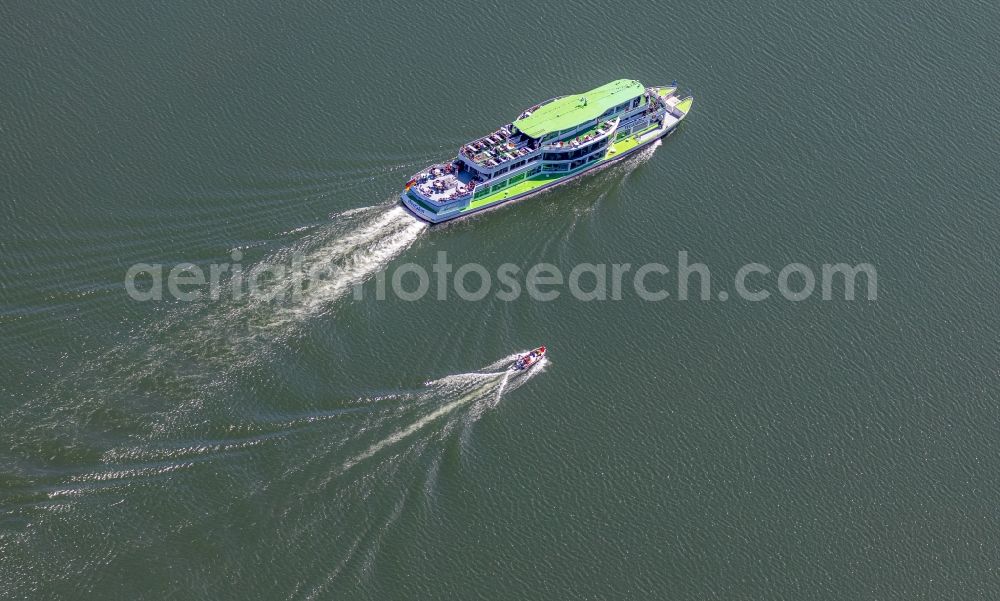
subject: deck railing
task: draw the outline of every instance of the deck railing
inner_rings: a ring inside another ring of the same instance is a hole
[[[601,140],[611,135],[616,131],[621,120],[621,116],[611,121],[604,122],[606,127],[602,131],[598,128],[599,133],[589,140],[584,141],[580,141],[580,137],[570,140],[562,140],[542,146],[541,150],[544,152],[564,152],[568,150],[578,150]],[[572,143],[576,141],[580,142],[575,145]]]

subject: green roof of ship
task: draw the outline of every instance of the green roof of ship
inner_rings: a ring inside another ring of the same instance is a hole
[[[549,133],[569,129],[584,122],[595,119],[609,109],[641,95],[644,91],[644,86],[636,80],[619,79],[584,93],[562,97],[540,107],[527,117],[514,121],[513,125],[522,132],[534,138],[539,138]]]

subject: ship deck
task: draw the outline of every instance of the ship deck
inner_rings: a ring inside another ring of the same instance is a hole
[[[446,173],[436,176],[432,175],[426,180],[415,185],[422,196],[438,203],[443,203],[452,200],[457,197],[469,194],[468,185],[473,177],[468,171],[462,171]],[[460,193],[460,187],[465,187],[466,193]]]
[[[600,121],[582,131],[574,133],[571,138],[537,148],[521,133],[512,134],[512,130],[507,126],[460,148],[458,159],[431,167],[414,177],[412,195],[402,194],[403,201],[415,214],[434,223],[439,223],[507,201],[531,195],[627,156],[673,130],[690,110],[693,100],[691,96],[680,98],[675,95],[676,86],[650,88],[645,98],[656,101],[657,115],[648,117],[649,125],[638,131],[631,130],[620,139],[609,138],[606,153],[602,158],[587,162],[569,171],[542,172],[475,199],[476,185],[482,181],[468,164],[485,164],[493,166],[515,160],[529,153],[569,146],[581,146],[605,136],[613,136],[620,119]],[[415,202],[419,198],[424,204]],[[430,207],[433,202],[438,208]]]
[[[576,173],[542,173],[512,185],[502,190],[474,200],[466,207],[462,209],[463,213],[478,209],[504,199],[508,199],[527,194],[552,184],[558,180],[569,180],[583,173],[619,158],[623,155],[651,141],[651,138],[662,136],[668,130],[677,125],[675,121],[661,127],[652,127],[610,144],[606,157]]]

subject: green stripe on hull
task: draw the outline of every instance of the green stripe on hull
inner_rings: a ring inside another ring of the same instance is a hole
[[[536,176],[531,179],[527,179],[512,185],[502,190],[473,201],[461,211],[465,212],[479,208],[497,201],[514,197],[526,193],[558,180],[570,175],[561,176],[545,174]]]
[[[601,159],[589,165],[581,166],[578,171],[561,174],[540,174],[512,185],[502,190],[473,201],[460,211],[463,213],[476,210],[500,201],[514,198],[531,192],[560,180],[567,180],[582,174],[593,168],[611,161],[632,150],[642,145],[648,144],[652,139],[639,143],[639,135],[657,128],[652,126],[641,132],[630,135],[624,139],[609,145],[608,153]]]

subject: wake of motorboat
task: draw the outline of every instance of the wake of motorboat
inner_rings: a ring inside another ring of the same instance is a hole
[[[402,441],[433,423],[463,407],[471,406],[467,416],[466,426],[478,420],[486,410],[497,406],[504,395],[516,390],[535,376],[543,372],[547,361],[545,357],[539,358],[533,369],[515,371],[510,368],[516,360],[529,351],[507,355],[478,371],[451,375],[424,383],[425,388],[413,401],[418,404],[426,403],[432,410],[370,445],[367,449],[344,462],[342,471],[346,471],[390,446]],[[448,422],[441,428],[450,428],[454,423]]]

